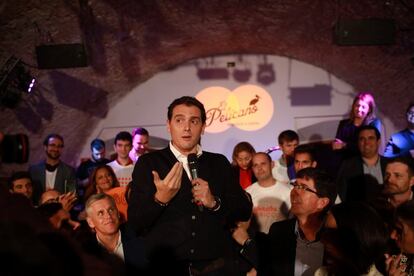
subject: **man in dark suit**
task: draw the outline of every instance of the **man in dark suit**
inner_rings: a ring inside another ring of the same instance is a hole
[[[63,137],[57,134],[49,134],[43,142],[46,156],[45,160],[29,168],[29,172],[31,176],[33,184],[33,199],[36,204],[40,198],[41,194],[47,190],[53,189],[56,190],[62,194],[69,192],[73,192],[76,188],[76,178],[75,169],[61,161],[60,158],[64,144]]]
[[[301,170],[297,173],[297,177],[296,181],[292,183],[293,187],[291,194],[291,213],[296,217],[293,219],[277,222],[272,225],[269,232],[269,242],[266,257],[265,267],[259,267],[259,271],[264,275],[314,275],[315,270],[322,265],[324,246],[319,240],[319,233],[323,225],[326,212],[334,203],[336,196],[336,189],[335,185],[328,174],[315,168],[310,167]]]
[[[223,155],[202,151],[200,144],[200,140],[206,126],[206,114],[203,104],[193,97],[184,96],[173,101],[168,108],[167,128],[171,136],[171,141],[168,147],[159,151],[148,153],[139,158],[134,170],[128,212],[128,222],[136,232],[143,235],[150,261],[157,265],[154,274],[161,273],[163,269],[170,275],[225,275],[224,268],[224,247],[226,236],[225,221],[246,221],[251,215],[252,205],[235,179],[229,162]],[[198,168],[197,176],[191,175],[186,157],[190,154],[197,154]]]
[[[370,200],[377,198],[381,193],[381,186],[383,183],[385,168],[387,162],[387,158],[381,156],[378,152],[381,141],[380,133],[377,128],[369,125],[360,127],[358,134],[358,147],[360,154],[345,160],[340,167],[337,177],[338,193],[343,202],[349,201]]]
[[[94,194],[87,200],[85,209],[87,216],[86,220],[90,228],[92,228],[96,234],[96,242],[109,253],[118,257],[124,261],[126,270],[128,275],[137,275],[144,272],[146,264],[143,241],[125,226],[120,224],[120,216],[114,200],[111,196],[103,193],[98,194]]]

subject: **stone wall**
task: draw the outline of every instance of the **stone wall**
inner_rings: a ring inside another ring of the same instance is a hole
[[[57,132],[65,136],[65,152],[62,159],[74,165],[79,161],[79,150],[86,142],[91,130],[116,102],[133,88],[157,73],[197,57],[238,53],[264,53],[291,57],[323,68],[353,85],[358,90],[374,91],[380,110],[401,128],[405,125],[404,110],[408,102],[414,100],[414,26],[413,1],[395,1],[361,0],[337,1],[315,0],[260,0],[256,1],[240,0],[213,0],[209,1],[179,0],[175,1],[75,0],[3,0],[0,6],[0,52],[2,61],[11,54],[20,58],[29,65],[36,65],[35,45],[85,42],[91,66],[84,68],[45,70],[31,69],[32,74],[37,77],[39,85],[33,95],[25,95],[16,109],[1,109],[0,131],[7,134],[24,133],[30,135],[31,151],[30,164],[43,158],[42,140],[48,133]],[[338,18],[360,18],[394,18],[398,24],[397,43],[391,46],[336,46],[332,40],[333,27]],[[1,164],[0,175],[5,175],[18,168],[26,168],[28,164],[19,166]]]

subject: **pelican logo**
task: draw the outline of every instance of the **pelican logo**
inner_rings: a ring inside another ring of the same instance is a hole
[[[195,97],[204,104],[207,113],[206,128],[205,130],[210,133],[217,133],[222,132],[233,126],[243,130],[250,131],[258,130],[268,124],[273,114],[273,100],[267,91],[260,87],[255,85],[243,85],[232,91],[223,87],[209,87],[199,92]]]

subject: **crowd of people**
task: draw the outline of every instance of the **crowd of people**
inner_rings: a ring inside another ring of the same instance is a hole
[[[167,109],[167,129],[171,138],[168,146],[161,150],[150,150],[150,133],[144,127],[118,133],[114,140],[114,157],[106,159],[105,142],[98,138],[90,143],[91,157],[82,160],[76,170],[60,159],[64,146],[64,138],[58,134],[49,134],[44,141],[45,156],[43,161],[11,175],[0,199],[0,229],[3,239],[7,241],[1,249],[10,261],[1,271],[14,276],[38,270],[44,274],[165,275],[414,275],[414,104],[410,104],[406,110],[407,128],[393,135],[385,146],[384,139],[384,127],[375,112],[375,101],[371,93],[359,93],[353,101],[349,118],[341,121],[328,153],[321,156],[318,144],[300,144],[298,133],[292,130],[281,131],[277,138],[277,149],[281,151],[281,157],[275,160],[266,152],[256,151],[250,142],[242,141],[234,146],[231,164],[223,154],[205,151],[202,147],[201,138],[206,126],[206,114],[203,104],[193,97],[186,96],[175,99]]]

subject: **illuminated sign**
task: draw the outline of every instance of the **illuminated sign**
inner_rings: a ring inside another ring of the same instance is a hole
[[[272,117],[274,109],[273,100],[267,91],[260,87],[255,85],[243,85],[232,91],[223,87],[209,87],[199,92],[195,97],[204,104],[207,114],[206,127],[205,131],[212,133],[217,133],[222,132],[233,126],[242,130],[251,131],[257,130],[268,124]]]

